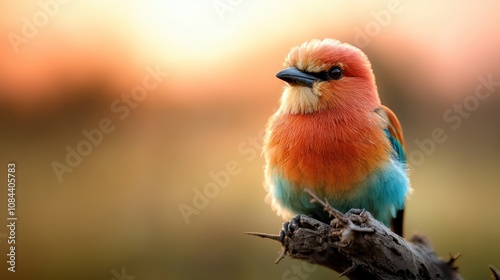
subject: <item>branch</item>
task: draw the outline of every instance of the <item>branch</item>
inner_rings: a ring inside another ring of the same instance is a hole
[[[458,256],[450,256],[450,261],[445,261],[437,257],[426,237],[418,235],[413,236],[408,242],[388,229],[385,225],[374,219],[370,213],[362,210],[352,209],[345,215],[329,206],[326,200],[322,201],[312,193],[308,192],[315,200],[323,205],[333,218],[329,225],[305,215],[300,215],[285,224],[280,235],[273,235],[257,233],[249,233],[249,234],[272,239],[281,243],[284,249],[283,254],[288,256],[324,266],[340,273],[350,279],[378,279],[382,280],[403,279],[440,279],[453,280],[464,279],[458,274],[455,262]],[[491,268],[493,273],[497,272]]]

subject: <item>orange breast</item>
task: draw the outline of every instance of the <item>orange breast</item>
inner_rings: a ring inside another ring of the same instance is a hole
[[[280,172],[289,181],[300,186],[312,188],[325,188],[325,191],[335,191],[348,190],[364,179],[378,168],[385,166],[390,158],[390,145],[381,126],[380,121],[375,114],[368,113],[364,116],[345,118],[341,118],[326,112],[320,113],[276,116],[269,127],[268,136],[265,147],[265,153],[271,166]]]

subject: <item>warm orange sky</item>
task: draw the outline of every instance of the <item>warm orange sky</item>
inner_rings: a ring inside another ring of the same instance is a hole
[[[107,81],[121,89],[132,86],[143,74],[144,66],[160,63],[171,75],[168,86],[164,91],[165,98],[190,101],[210,99],[215,96],[238,96],[261,92],[265,89],[274,90],[282,84],[273,78],[289,48],[312,38],[334,37],[357,45],[377,57],[374,67],[381,65],[407,79],[415,91],[423,95],[430,91],[439,91],[442,98],[463,94],[476,83],[477,76],[497,70],[500,56],[500,21],[496,14],[500,5],[499,1],[484,1],[481,5],[466,1],[417,2],[410,1],[333,1],[300,3],[293,5],[283,1],[269,3],[262,1],[162,1],[156,0],[123,2],[119,4],[99,1],[70,1],[63,5],[54,0],[46,8],[36,1],[19,3],[15,1],[2,2],[0,29],[4,36],[0,44],[0,75],[2,82],[1,99],[17,100],[17,104],[30,104],[56,93],[60,83],[77,84],[103,76]],[[22,36],[25,31],[35,34],[24,42],[12,43],[12,33]],[[360,31],[372,32],[366,43],[358,38]],[[27,21],[34,24],[36,31],[28,30]]]

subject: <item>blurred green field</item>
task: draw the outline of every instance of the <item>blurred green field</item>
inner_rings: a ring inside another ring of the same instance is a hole
[[[184,108],[150,105],[140,109],[126,122],[117,124],[116,132],[106,136],[101,144],[59,183],[51,166],[54,160],[63,161],[66,153],[63,148],[81,140],[81,127],[91,128],[105,112],[77,113],[65,118],[48,119],[41,123],[2,123],[2,131],[9,136],[2,138],[3,167],[11,159],[17,162],[19,223],[18,230],[18,279],[110,279],[110,270],[125,268],[127,273],[142,279],[195,279],[202,277],[209,279],[280,279],[292,266],[302,264],[288,259],[276,266],[273,262],[280,249],[277,244],[244,235],[245,231],[279,232],[281,221],[264,202],[262,159],[238,153],[238,147],[248,144],[248,137],[257,136],[268,116],[277,105],[272,102],[266,105],[251,100],[244,102],[193,108]],[[425,159],[425,163],[415,168],[411,180],[415,191],[407,205],[406,233],[428,234],[439,256],[447,257],[449,252],[462,253],[459,263],[461,272],[469,279],[488,279],[487,265],[500,263],[494,248],[500,245],[500,226],[495,222],[497,213],[495,203],[499,193],[496,183],[500,178],[495,161],[500,152],[497,144],[500,136],[495,129],[496,123],[483,121],[497,113],[500,104],[497,100],[488,104],[456,131],[449,133],[449,140],[436,148],[435,153]],[[229,161],[237,161],[242,170],[198,213],[189,217],[187,225],[179,209],[181,203],[193,206],[194,189],[202,191],[206,184],[214,182],[209,173],[224,170]],[[426,137],[430,128],[442,121],[424,106],[417,111],[426,111],[429,117],[423,122],[418,122],[405,130],[410,151],[415,148],[410,139]],[[311,273],[310,278],[333,277],[333,272],[320,268]],[[402,113],[402,119],[418,120],[420,116]]]

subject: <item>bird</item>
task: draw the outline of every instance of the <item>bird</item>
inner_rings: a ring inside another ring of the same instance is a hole
[[[412,191],[409,181],[402,127],[395,113],[387,107],[381,104],[375,79],[369,59],[360,49],[350,44],[327,38],[322,40],[314,39],[292,48],[285,58],[282,69],[275,76],[285,82],[278,109],[269,119],[266,126],[262,152],[265,159],[265,179],[266,199],[278,215],[286,219],[299,214],[306,214],[326,223],[331,221],[323,207],[313,201],[305,189],[311,190],[319,197],[325,198],[332,207],[344,213],[354,208],[370,212],[374,218],[391,228],[394,233],[402,236],[404,211],[407,197]]]

